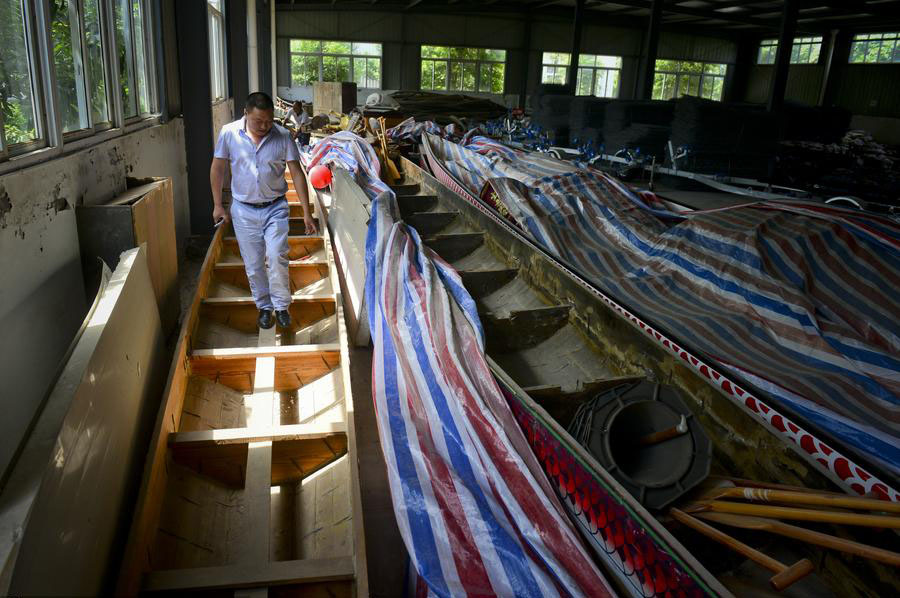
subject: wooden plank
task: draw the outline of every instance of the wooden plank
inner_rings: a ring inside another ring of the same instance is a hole
[[[535,346],[547,339],[566,325],[571,306],[567,305],[562,305],[531,309],[512,311],[508,317],[497,317],[490,313],[482,314],[482,321],[488,341],[488,353],[499,353],[515,351]]]
[[[367,346],[369,342],[369,329],[365,296],[365,279],[366,275],[365,254],[365,243],[370,213],[370,200],[345,170],[338,168],[335,172],[334,190],[331,207],[325,220],[330,228],[328,234],[333,243],[333,251],[329,259],[333,259],[337,267],[331,279],[338,281],[344,299],[350,334],[350,338],[356,346]],[[311,189],[311,197],[316,197],[315,191]]]
[[[177,278],[178,280],[177,247],[175,236],[174,207],[171,178],[159,178],[153,183],[141,187],[149,190],[132,205],[132,215],[136,246],[147,242],[147,253],[148,265],[156,296],[163,330],[167,333],[173,329],[177,321],[179,310]]]
[[[484,233],[478,232],[474,233],[457,233],[438,235],[423,239],[423,242],[448,262],[453,262],[462,258],[474,251],[484,243]]]
[[[350,473],[350,483],[349,494],[352,530],[351,535],[352,543],[351,552],[354,556],[355,587],[357,598],[368,598],[369,591],[364,524],[359,477],[359,466],[355,428],[355,416],[349,365],[349,339],[344,317],[344,297],[338,292],[336,306],[339,331],[340,365],[344,394],[344,409],[347,433],[347,461]],[[321,199],[317,194],[313,196],[326,225],[323,229],[323,233],[326,237],[325,247],[329,262],[329,275],[332,280],[338,280],[338,274],[331,237],[328,227],[328,213],[321,205]]]
[[[189,377],[189,362],[190,332],[195,328],[202,299],[206,296],[213,267],[221,250],[221,240],[225,232],[221,227],[216,232],[200,272],[197,291],[189,311],[183,322],[179,338],[149,449],[140,490],[116,588],[116,595],[136,595],[139,591],[142,572],[149,569],[149,548],[155,534],[163,502],[167,480],[166,460],[167,456],[167,436],[179,428],[184,397]]]
[[[238,562],[263,564],[269,561],[270,500],[271,476],[273,452],[271,440],[251,441],[247,446],[246,480],[244,493],[247,515],[244,521],[245,525],[239,536]],[[275,357],[257,357],[253,394],[244,401],[248,428],[272,427],[275,413]],[[260,344],[264,345],[274,341],[273,327],[267,330],[260,330]]]
[[[211,302],[206,300],[201,307],[201,316],[205,322],[216,322],[242,332],[249,333],[255,333],[258,329],[258,309],[252,301],[245,301]],[[289,305],[288,310],[291,315],[294,329],[302,329],[335,314],[335,301],[332,295],[298,301],[294,301]],[[271,329],[274,335],[275,326]]]
[[[340,344],[319,344],[288,346],[276,346],[252,348],[225,348],[194,351],[191,355],[191,362],[202,362],[212,360],[220,360],[239,359],[247,357],[253,358],[267,356],[299,357],[298,358],[319,356],[325,358],[340,353]]]
[[[218,445],[257,442],[267,440],[274,441],[314,439],[327,437],[339,434],[346,434],[346,423],[330,423],[316,424],[301,424],[262,426],[228,429],[204,430],[172,434],[169,438],[169,446],[212,445]]]
[[[151,572],[145,577],[142,589],[145,592],[238,588],[307,583],[354,579],[354,563],[351,557],[285,561],[260,564],[240,564],[227,566],[172,570]]]
[[[290,288],[292,293],[301,290],[318,281],[328,277],[328,264],[324,262],[311,262],[295,261],[289,265]],[[235,286],[245,290],[249,293],[249,284],[246,273],[242,264],[233,263],[215,267],[213,272],[213,276],[217,282]]]
[[[0,588],[0,595],[99,595],[108,581],[108,561],[121,551],[121,534],[128,528],[116,514],[128,509],[143,467],[141,458],[154,420],[148,406],[155,404],[165,380],[166,362],[164,343],[144,248],[125,251],[84,327],[9,478],[0,501],[0,568],[11,574],[9,587]],[[7,552],[15,547],[17,554]]]

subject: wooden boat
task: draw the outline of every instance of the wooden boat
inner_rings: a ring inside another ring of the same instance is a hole
[[[127,595],[149,592],[224,591],[247,589],[245,593],[265,596],[268,588],[278,586],[278,595],[368,596],[363,529],[343,309],[323,205],[315,202],[321,236],[304,236],[299,205],[291,205],[290,260],[293,329],[257,329],[257,310],[250,295],[247,278],[230,224],[217,229],[203,264],[195,298],[184,320],[146,463],[141,491],[120,572],[117,593]]]
[[[578,406],[604,391],[644,379],[674,387],[690,409],[689,420],[703,428],[711,441],[714,473],[809,488],[831,488],[830,480],[843,481],[833,473],[811,465],[820,455],[797,450],[809,441],[819,453],[825,444],[801,429],[798,435],[792,422],[598,291],[523,236],[501,216],[471,195],[432,159],[427,161],[440,180],[403,158],[404,183],[394,186],[403,220],[416,229],[427,244],[459,271],[465,285],[480,307],[489,358],[516,417],[565,506],[597,554],[600,563],[626,596],[724,596],[768,589],[724,586],[718,578],[729,575],[740,562],[681,527],[677,538],[640,504],[599,461],[565,430]],[[838,553],[810,551],[822,564],[816,584],[824,580],[836,595],[896,593],[900,583],[891,571],[878,563],[854,561]]]

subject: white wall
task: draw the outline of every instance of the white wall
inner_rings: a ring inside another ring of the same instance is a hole
[[[166,124],[149,127],[37,165],[0,176],[0,344],[0,474],[4,471],[46,391],[60,360],[88,308],[83,285],[74,206],[104,203],[126,188],[126,177],[167,176],[173,179],[176,233],[180,248],[189,228],[183,122],[176,119]]]

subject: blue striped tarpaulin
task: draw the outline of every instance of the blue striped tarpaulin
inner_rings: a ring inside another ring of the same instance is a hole
[[[434,596],[612,596],[616,595],[597,568],[544,475],[491,372],[485,358],[483,334],[475,305],[454,269],[423,245],[417,233],[398,219],[395,195],[377,179],[378,163],[372,147],[352,134],[340,133],[318,143],[309,163],[337,164],[349,169],[373,200],[366,247],[367,276],[366,294],[373,345],[373,397],[397,523],[415,568]]]
[[[574,164],[514,150],[482,137],[473,137],[465,146],[429,135],[427,141],[449,172],[478,196],[489,180],[494,200],[525,233],[608,294],[762,390],[824,432],[852,446],[889,471],[900,472],[900,320],[900,227],[889,218],[807,202],[761,202],[732,208],[680,214],[668,213],[647,193],[638,194],[614,178]]]

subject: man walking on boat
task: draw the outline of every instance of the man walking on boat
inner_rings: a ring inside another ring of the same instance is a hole
[[[289,328],[291,324],[289,309],[291,301],[288,252],[289,206],[285,196],[288,190],[284,174],[287,165],[302,205],[306,234],[313,234],[317,232],[310,208],[305,175],[300,167],[298,150],[288,131],[274,122],[274,103],[269,95],[256,91],[247,97],[243,118],[223,126],[217,140],[210,176],[214,204],[213,219],[218,224],[231,219],[255,304],[259,310],[258,323],[260,328],[270,329],[276,320],[281,328]],[[230,216],[221,203],[226,162],[231,166],[231,205]]]

